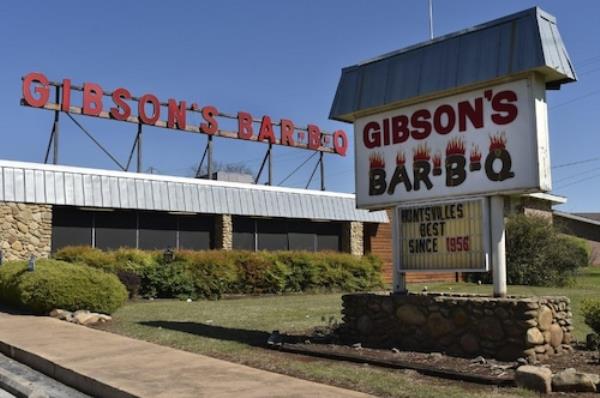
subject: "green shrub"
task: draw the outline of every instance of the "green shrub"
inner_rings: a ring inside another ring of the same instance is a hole
[[[509,217],[506,226],[506,248],[507,284],[542,286],[563,286],[570,283],[578,268],[587,265],[590,260],[586,246],[578,239],[571,236],[561,234],[559,228],[555,227],[548,219],[542,217],[519,215]],[[492,279],[491,273],[486,274],[471,274],[470,279],[480,279],[487,283],[491,283]]]
[[[54,259],[71,263],[80,263],[92,267],[101,269],[110,272],[116,272],[114,252],[103,251],[89,246],[67,246],[57,251],[53,257]]]
[[[132,249],[121,249],[110,252],[103,252],[95,249],[72,247],[58,251],[55,257],[77,263],[84,263],[116,273],[127,287],[131,297],[135,296],[138,290],[142,296],[192,298],[200,297],[215,299],[227,294],[274,294],[315,290],[324,291],[362,291],[376,289],[383,287],[381,273],[381,263],[375,256],[358,257],[343,253],[327,252],[277,251],[273,252],[227,251],[175,251],[173,261],[166,263],[161,252],[144,251]],[[139,278],[139,288],[137,283],[136,274]]]
[[[188,264],[182,261],[175,261],[165,264],[159,264],[153,267],[146,269],[141,279],[142,283],[141,290],[142,295],[148,297],[171,298],[197,298],[196,291],[192,275],[189,271]]]
[[[47,313],[55,308],[60,308],[70,310],[86,309],[95,312],[112,313],[127,300],[127,292],[116,276],[84,265],[67,263],[62,261],[52,260],[37,260],[35,271],[31,272],[27,271],[27,262],[10,262],[0,266],[0,298],[3,302],[28,309],[36,313]]]
[[[600,334],[600,299],[587,299],[582,302],[581,309],[585,322],[595,333]]]
[[[178,251],[175,255],[175,261],[181,261],[187,263],[187,270],[194,284],[196,296],[212,299],[216,299],[227,293],[240,293],[240,275],[235,260],[235,253],[224,251]]]

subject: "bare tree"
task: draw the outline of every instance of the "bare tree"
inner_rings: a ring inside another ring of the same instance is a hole
[[[254,175],[254,170],[248,165],[241,162],[233,163],[226,163],[217,161],[213,161],[212,166],[212,173],[220,171],[235,173]],[[208,166],[206,162],[202,166],[199,173],[197,173],[197,166],[190,166],[188,175],[194,177],[198,174],[201,176],[206,176],[208,173]]]

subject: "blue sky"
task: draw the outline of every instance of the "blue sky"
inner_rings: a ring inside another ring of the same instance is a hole
[[[55,2],[41,1],[0,2],[0,47],[4,53],[0,78],[0,110],[4,139],[0,149],[0,159],[42,162],[53,118],[52,113],[19,106],[21,76],[32,71],[41,71],[55,81],[69,76],[75,84],[87,81],[98,83],[107,90],[122,86],[139,95],[149,92],[164,100],[170,97],[214,105],[223,112],[249,111],[257,118],[267,113],[276,120],[284,116],[299,125],[314,123],[329,131],[341,128],[352,134],[352,126],[327,119],[342,67],[428,39],[426,1],[232,1],[222,0],[218,2],[150,1]],[[439,36],[537,5],[556,16],[561,34],[580,78],[577,83],[565,85],[561,91],[548,93],[554,192],[568,197],[568,203],[561,208],[569,211],[600,211],[600,137],[597,119],[600,102],[600,26],[597,22],[600,6],[598,1],[523,1],[434,0],[434,33]],[[185,175],[201,158],[206,136],[145,127],[144,164],[166,174]],[[90,142],[64,115],[61,124],[60,164],[115,169],[115,165]],[[135,133],[135,125],[88,118],[79,118],[122,162],[126,161]],[[257,170],[266,146],[234,140],[221,139],[215,142],[215,157],[222,162],[242,162]],[[328,190],[354,192],[352,149],[347,157],[326,156],[326,185]],[[275,184],[283,179],[311,153],[303,150],[276,147],[274,152]],[[304,187],[312,170],[312,161],[285,182],[286,186]],[[572,166],[555,167],[594,158],[599,159]],[[319,187],[316,179],[311,187]]]

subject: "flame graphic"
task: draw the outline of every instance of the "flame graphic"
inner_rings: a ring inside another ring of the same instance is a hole
[[[402,166],[405,164],[406,160],[405,155],[403,151],[398,151],[396,157],[396,163],[398,166]]]
[[[417,145],[413,150],[413,161],[417,161],[422,160],[429,161],[430,159],[430,150],[427,145],[427,143],[422,143],[424,144]]]
[[[448,142],[446,149],[446,154],[447,156],[454,155],[464,155],[465,153],[465,144],[463,139],[459,137],[455,137]]]
[[[506,135],[504,131],[492,136],[490,136],[490,148],[489,146],[490,151],[496,150],[499,149],[505,149],[507,141]]]
[[[385,166],[385,161],[381,153],[375,152],[376,153],[372,153],[369,157],[369,161],[370,167],[372,169],[384,168]]]
[[[433,157],[432,160],[434,169],[435,168],[441,168],[442,156],[441,152],[439,150]]]
[[[482,155],[479,149],[479,146],[474,144],[473,144],[471,149],[470,156],[470,161],[474,163],[479,163],[482,157]]]

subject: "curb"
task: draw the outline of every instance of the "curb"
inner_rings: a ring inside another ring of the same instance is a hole
[[[313,350],[293,344],[283,344],[279,346],[269,346],[271,349],[284,352],[322,358],[331,360],[358,363],[394,369],[407,369],[414,370],[423,375],[487,385],[494,385],[500,387],[512,387],[516,386],[514,378],[510,377],[493,377],[466,373],[436,368],[421,364],[417,364],[404,361],[378,359],[346,353],[335,353]]]
[[[0,352],[9,357],[25,365],[83,393],[96,397],[103,398],[138,398],[137,396],[102,382],[87,376],[78,373],[70,369],[65,368],[47,359],[35,354],[0,341]],[[10,383],[20,378],[17,376],[7,379],[7,385],[5,386],[5,378],[0,372],[0,385],[14,395],[20,398],[47,398],[47,394],[41,395],[35,395],[39,390],[32,389],[26,380],[24,386],[30,389],[30,394],[24,394],[17,389],[13,390]],[[17,382],[16,387],[23,385],[23,382],[19,383]]]

